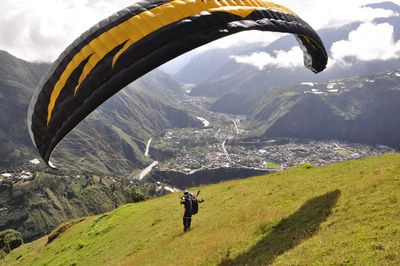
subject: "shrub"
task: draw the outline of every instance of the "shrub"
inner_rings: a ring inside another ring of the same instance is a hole
[[[126,193],[127,201],[130,202],[138,202],[146,200],[147,197],[146,197],[145,193],[138,188],[136,187],[133,187],[126,189]]]
[[[305,163],[301,166],[305,169],[310,169],[316,167],[311,163]]]
[[[65,223],[59,226],[48,235],[48,239],[46,245],[51,243],[51,242],[57,238],[67,230],[75,224],[76,224],[84,220],[84,218],[80,218],[80,219],[73,220]]]
[[[11,229],[5,229],[7,230],[0,231],[0,249],[4,250],[4,251],[9,253],[12,250],[18,247],[23,244],[23,239],[21,233],[15,230]]]
[[[5,259],[5,258],[7,254],[4,250],[0,250],[0,259],[6,260]]]

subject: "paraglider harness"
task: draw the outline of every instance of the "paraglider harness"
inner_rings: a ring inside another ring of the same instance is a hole
[[[188,213],[186,214],[194,215],[198,213],[199,207],[199,203],[203,202],[204,200],[199,201],[197,197],[199,195],[200,191],[199,190],[196,196],[193,193],[189,192],[183,195],[185,196],[182,197],[182,201],[181,203],[185,205],[185,214]]]

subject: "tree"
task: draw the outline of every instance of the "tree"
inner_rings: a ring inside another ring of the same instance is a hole
[[[8,250],[8,253],[12,252],[11,251],[10,243],[12,242],[13,237],[11,233],[6,233],[8,234],[5,234],[3,238],[3,242],[5,243]]]
[[[5,258],[7,254],[4,250],[0,250],[0,259],[4,259],[2,260],[5,261]]]
[[[23,239],[21,233],[15,230],[11,229],[7,229],[0,232],[0,249],[8,253],[12,250],[18,247],[23,244]]]
[[[135,186],[133,187],[128,188],[124,191],[126,191],[126,195],[127,201],[131,203],[132,202],[138,202],[146,200],[146,196],[145,193]]]

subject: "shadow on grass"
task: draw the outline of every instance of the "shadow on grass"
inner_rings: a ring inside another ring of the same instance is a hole
[[[297,211],[288,217],[283,219],[276,225],[272,227],[265,226],[261,228],[259,233],[265,237],[248,251],[232,259],[226,258],[220,264],[221,266],[230,265],[263,265],[270,264],[278,257],[296,246],[305,240],[313,236],[318,230],[320,226],[330,215],[332,210],[335,206],[340,195],[340,190],[336,190],[312,199],[308,201]],[[229,256],[229,250],[227,256]]]

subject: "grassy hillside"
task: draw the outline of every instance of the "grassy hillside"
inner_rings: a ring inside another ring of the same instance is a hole
[[[136,204],[126,205],[104,215],[89,217],[68,226],[63,227],[52,233],[53,242],[46,244],[49,238],[45,237],[16,249],[8,256],[2,264],[11,265],[215,265],[256,265],[272,263],[278,265],[328,265],[400,265],[400,154],[390,154],[385,156],[330,165],[320,168],[304,165],[281,173],[219,184],[200,188],[205,201],[201,207],[200,213],[194,216],[192,232],[183,234],[181,222],[182,207],[176,194]]]

